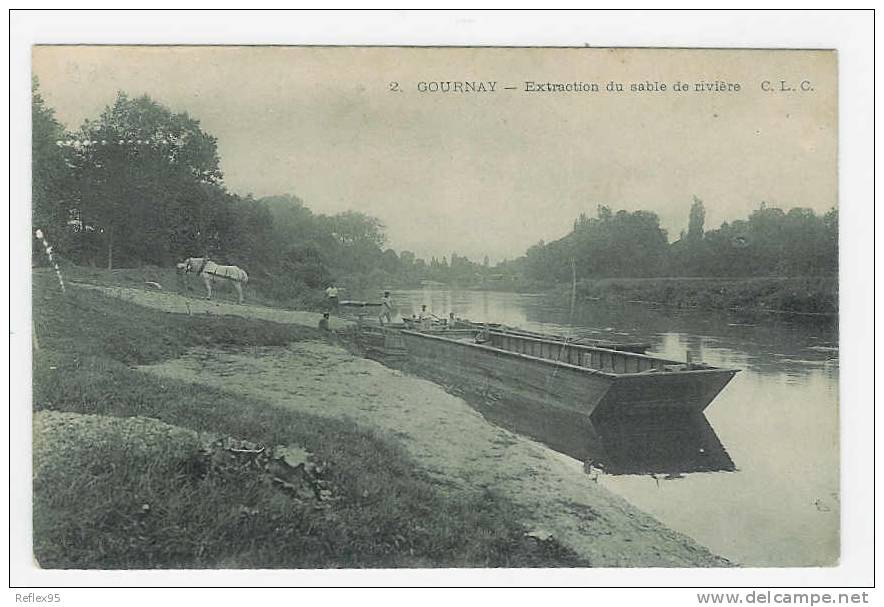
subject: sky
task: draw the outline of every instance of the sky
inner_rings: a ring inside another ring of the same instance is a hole
[[[597,206],[656,212],[673,241],[685,227],[694,195],[705,201],[707,229],[746,216],[762,202],[784,208],[803,206],[822,213],[837,204],[837,57],[829,51],[447,48],[34,46],[31,66],[45,98],[65,127],[75,129],[87,118],[96,118],[121,89],[133,97],[144,93],[176,112],[187,112],[217,139],[225,185],[234,193],[261,196],[293,193],[318,214],[357,210],[382,219],[390,246],[426,257],[456,254],[495,261],[520,256],[532,244],[565,236],[579,212],[594,213]],[[526,82],[598,83],[600,92],[526,92]],[[423,82],[494,83],[495,92],[422,92]],[[673,82],[694,84],[700,81],[740,83],[740,91],[673,92]],[[630,92],[629,83],[666,83],[667,91]],[[611,81],[624,84],[624,92],[607,92]]]

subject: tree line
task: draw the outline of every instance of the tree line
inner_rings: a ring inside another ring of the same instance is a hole
[[[103,267],[169,266],[186,257],[206,255],[220,263],[241,265],[254,278],[275,286],[281,299],[303,287],[315,289],[335,281],[376,290],[382,286],[416,286],[425,280],[466,287],[516,288],[607,277],[826,275],[837,274],[837,209],[819,215],[810,209],[796,208],[786,211],[763,204],[747,217],[706,231],[704,202],[694,198],[686,230],[671,244],[656,214],[645,210],[630,212],[599,206],[593,218],[582,212],[567,235],[555,241],[531,246],[523,257],[491,265],[487,257],[479,263],[457,254],[424,260],[412,252],[389,249],[382,221],[354,210],[327,216],[313,213],[302,200],[290,194],[258,198],[230,193],[224,185],[216,139],[186,112],[176,113],[145,95],[133,98],[122,92],[97,118],[85,120],[75,131],[66,131],[41,95],[35,79],[32,98],[33,227],[44,231],[58,256],[71,263]],[[40,250],[34,249],[35,262],[41,259]]]
[[[74,264],[111,268],[148,266],[169,266],[186,257],[205,255],[220,263],[241,265],[254,277],[282,290],[280,297],[300,287],[317,288],[336,281],[378,288],[382,285],[417,285],[423,280],[474,281],[478,265],[454,254],[448,259],[426,261],[409,251],[397,252],[386,246],[385,226],[379,219],[353,210],[331,215],[315,214],[298,198],[290,194],[258,198],[230,193],[224,185],[216,139],[201,128],[199,121],[185,113],[176,113],[145,95],[134,98],[121,91],[97,118],[85,120],[77,130],[67,132],[41,94],[36,79],[32,91],[33,227],[44,231],[58,256]],[[41,260],[40,249],[34,249],[35,262]]]
[[[570,233],[552,243],[541,242],[529,248],[524,257],[506,265],[508,273],[536,283],[565,282],[574,279],[681,277],[709,277],[830,276],[838,273],[838,213],[835,207],[820,216],[811,209],[796,207],[787,211],[761,203],[747,218],[725,223],[715,229],[705,230],[705,209],[703,201],[695,197],[690,210],[687,229],[671,244],[656,214],[648,211],[612,211],[608,206],[599,205],[594,218],[582,213],[575,221]]]

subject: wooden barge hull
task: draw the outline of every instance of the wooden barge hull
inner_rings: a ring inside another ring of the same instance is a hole
[[[569,338],[559,335],[541,333],[494,323],[480,323],[460,320],[446,326],[432,326],[428,329],[422,329],[419,322],[411,319],[403,318],[405,328],[425,333],[435,333],[442,336],[465,332],[472,334],[487,329],[495,333],[553,341],[564,342],[636,353],[643,353],[651,347],[649,343],[643,342],[624,343],[606,340],[583,337],[573,337]]]
[[[512,397],[565,408],[587,415],[657,414],[669,411],[702,412],[732,378],[738,370],[704,369],[666,373],[663,366],[676,362],[630,353],[502,334],[498,334],[490,345],[409,330],[385,330],[385,343],[408,356],[409,360],[437,374],[443,374],[454,379],[465,379],[481,389]]]
[[[640,342],[625,343],[606,340],[582,337],[577,337],[567,338],[563,336],[547,334],[516,328],[504,326],[497,328],[493,326],[491,330],[500,333],[504,333],[518,337],[526,337],[538,339],[572,343],[579,345],[587,345],[595,347],[637,353],[644,353],[651,347],[650,343]],[[479,323],[475,323],[474,329],[479,330],[483,328]]]

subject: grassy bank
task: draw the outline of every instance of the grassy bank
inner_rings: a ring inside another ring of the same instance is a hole
[[[38,346],[34,360],[34,410],[87,414],[91,417],[43,418],[35,427],[34,552],[43,568],[327,567],[588,566],[554,540],[537,541],[515,522],[514,505],[492,490],[440,488],[391,440],[346,421],[288,410],[213,388],[151,376],[130,366],[174,358],[193,346],[232,347],[267,346],[322,338],[313,329],[227,316],[176,315],[152,310],[91,291],[72,289],[62,296],[52,275],[37,273],[34,286],[34,331]],[[321,465],[335,499],[325,504],[293,500],[276,486],[262,481],[247,467],[222,476],[201,475],[192,464],[205,435],[232,437],[263,445],[295,445],[308,450]]]
[[[66,279],[95,285],[155,289],[149,282],[161,285],[163,291],[205,298],[206,293],[205,286],[200,278],[192,274],[178,274],[173,267],[146,266],[138,268],[123,268],[110,270],[73,265],[65,265],[62,270]],[[286,277],[273,278],[268,276],[250,275],[245,291],[246,300],[253,303],[290,309],[323,310],[325,305],[325,297],[322,289],[312,289],[293,279]],[[216,284],[214,298],[223,301],[235,302],[237,298],[236,291],[222,283]],[[36,272],[45,272],[44,268]]]
[[[577,282],[577,296],[579,300],[602,300],[617,303],[634,301],[651,303],[678,308],[693,308],[805,314],[838,314],[838,277],[820,277],[786,278],[773,277],[769,278],[741,278],[737,279],[687,278],[610,279]],[[571,285],[560,285],[556,290],[559,296],[570,295]]]

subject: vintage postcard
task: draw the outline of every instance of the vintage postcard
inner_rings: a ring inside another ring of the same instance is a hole
[[[752,49],[37,45],[32,48],[33,556],[43,570],[437,568],[832,567],[840,562],[838,52]]]

